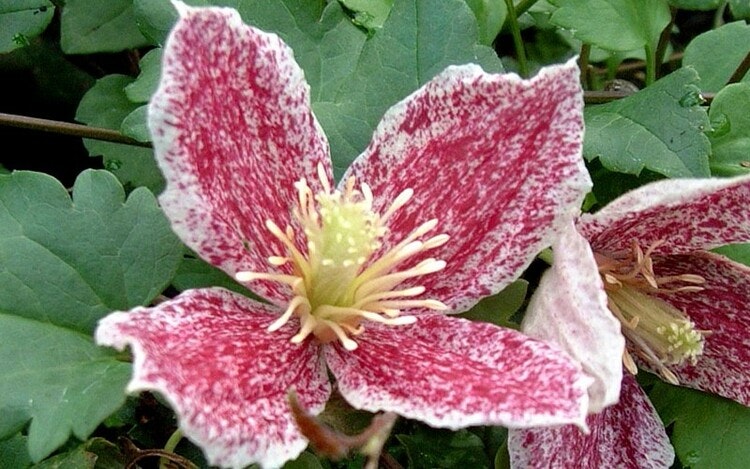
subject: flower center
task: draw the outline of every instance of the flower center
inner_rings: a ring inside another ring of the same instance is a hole
[[[623,333],[635,347],[638,356],[653,366],[670,383],[679,384],[677,377],[666,366],[682,363],[687,360],[694,364],[703,351],[705,337],[710,331],[699,331],[687,315],[658,297],[654,293],[682,294],[700,291],[706,279],[692,273],[673,276],[656,276],[653,270],[652,252],[664,241],[655,242],[644,252],[634,239],[631,252],[607,256],[597,253],[595,255],[608,297],[609,308],[621,323]],[[638,372],[632,356],[626,351],[623,359],[625,367],[634,375]]]
[[[437,219],[430,220],[418,226],[398,244],[377,258],[372,255],[381,248],[381,239],[388,233],[387,220],[411,199],[412,189],[405,189],[382,215],[373,211],[373,195],[368,185],[363,183],[357,190],[354,176],[349,179],[342,190],[333,190],[323,168],[320,164],[317,172],[324,190],[314,194],[304,178],[295,183],[299,203],[292,209],[292,216],[299,226],[298,232],[289,225],[283,230],[270,220],[266,220],[266,227],[284,246],[285,252],[269,257],[267,262],[276,267],[290,264],[291,274],[268,272],[237,272],[236,277],[238,281],[268,280],[290,285],[293,294],[284,313],[268,327],[269,331],[279,330],[294,314],[301,318],[300,330],[290,341],[299,343],[312,334],[325,343],[338,339],[347,350],[357,349],[357,343],[351,338],[364,332],[363,321],[367,320],[395,326],[415,323],[416,316],[402,315],[402,310],[410,308],[448,309],[442,302],[432,299],[414,299],[426,290],[421,286],[398,289],[399,285],[408,279],[440,271],[447,265],[444,261],[428,258],[409,268],[397,270],[405,260],[446,243],[449,235],[441,234],[424,239],[425,235],[437,226]]]

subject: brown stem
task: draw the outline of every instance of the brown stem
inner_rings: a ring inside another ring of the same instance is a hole
[[[655,76],[657,80],[660,76],[660,70],[663,63],[666,51],[671,39],[671,32],[674,26],[677,9],[673,7],[670,7],[671,16],[669,24],[666,27],[661,34],[655,52]]]
[[[148,148],[151,148],[151,144],[138,141],[123,135],[115,130],[94,127],[78,124],[11,114],[0,113],[0,125],[41,131],[92,139],[124,144]]]
[[[182,469],[198,469],[198,466],[188,459],[175,453],[158,449],[141,450],[131,441],[124,437],[120,437],[119,442],[123,453],[128,460],[125,469],[134,469],[138,467],[136,464],[139,460],[150,457],[156,457],[165,458],[175,463]]]
[[[750,53],[749,51],[743,60],[739,65],[730,78],[727,83],[728,84],[737,83],[741,81],[750,68]]]
[[[591,49],[591,45],[586,43],[582,43],[579,59],[580,77],[581,84],[585,90],[591,88],[590,78],[589,61],[589,57]]]

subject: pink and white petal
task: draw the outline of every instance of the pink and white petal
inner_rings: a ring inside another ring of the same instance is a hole
[[[671,467],[675,456],[662,422],[647,397],[633,377],[626,373],[622,385],[622,394],[619,404],[605,409],[602,413],[588,416],[587,422],[591,432],[587,435],[574,426],[570,425],[557,428],[543,428],[524,430],[510,430],[508,444],[512,467],[535,469],[576,467],[585,468],[652,469]]]
[[[372,324],[357,339],[360,347],[351,352],[338,345],[326,347],[325,355],[329,368],[336,378],[339,392],[353,407],[370,411],[391,411],[408,418],[419,420],[432,426],[454,429],[475,425],[502,425],[514,428],[565,423],[582,424],[585,419],[588,399],[586,389],[590,382],[578,365],[563,352],[542,342],[531,339],[518,332],[488,324],[437,314],[420,315],[417,324],[397,327]]]
[[[544,275],[528,306],[522,326],[522,331],[530,336],[558,346],[580,362],[585,372],[594,379],[589,391],[589,412],[600,412],[604,407],[617,403],[620,393],[620,384],[622,380],[622,358],[625,348],[625,340],[621,333],[620,324],[608,309],[607,299],[595,259],[587,241],[578,232],[572,224],[562,232],[554,246],[554,264]]]
[[[127,391],[153,390],[161,393],[172,405],[184,434],[203,449],[210,464],[238,468],[257,462],[263,467],[279,467],[302,452],[307,443],[296,427],[287,402],[287,391],[294,386],[302,404],[314,414],[322,411],[331,391],[319,346],[310,341],[298,346],[288,341],[296,331],[291,323],[272,334],[265,329],[278,312],[274,307],[258,303],[223,289],[189,290],[174,299],[150,308],[137,308],[129,312],[115,312],[101,320],[96,332],[96,343],[122,349],[130,345],[134,356],[134,373]]]
[[[564,65],[545,68],[532,80],[522,80],[514,74],[488,74],[476,65],[450,67],[414,93],[387,111],[367,149],[351,166],[345,177],[353,175],[370,185],[376,198],[375,209],[384,211],[402,190],[414,189],[414,198],[391,218],[383,249],[388,249],[422,223],[432,219],[440,220],[434,234],[447,233],[452,238],[448,243],[423,255],[447,260],[448,265],[442,274],[420,278],[431,296],[440,299],[456,311],[466,310],[483,297],[497,292],[519,276],[539,251],[550,245],[562,221],[576,215],[590,182],[581,157],[583,123],[582,116],[583,103],[578,68],[573,60]]]
[[[659,297],[688,314],[698,329],[712,332],[705,338],[704,351],[694,366],[688,363],[670,368],[677,376],[682,385],[717,394],[750,406],[750,313],[750,268],[713,253],[699,252],[689,255],[654,258],[654,271],[660,275],[674,275],[692,273],[703,276],[707,280],[701,292],[663,294]]]
[[[239,271],[268,271],[267,258],[284,250],[265,227],[265,221],[272,218],[282,229],[289,223],[291,206],[298,197],[292,183],[305,176],[312,188],[318,188],[316,168],[320,162],[331,174],[327,141],[311,110],[309,88],[290,48],[276,36],[245,25],[236,10],[217,8],[193,8],[181,5],[181,15],[168,40],[164,51],[161,83],[149,106],[149,121],[156,157],[167,184],[160,201],[176,232],[185,243],[207,261],[232,275]],[[286,297],[278,284],[262,281],[251,285],[260,294],[277,302]]]
[[[653,252],[659,254],[679,254],[702,249],[706,250],[726,244],[750,241],[750,211],[746,208],[750,203],[750,176],[729,179],[677,179],[657,181],[626,193],[594,214],[585,214],[579,219],[578,228],[597,252],[616,252],[630,249],[632,240],[637,240],[643,249],[658,241],[665,242]]]

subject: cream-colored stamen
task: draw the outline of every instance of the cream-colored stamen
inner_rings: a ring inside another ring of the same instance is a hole
[[[408,280],[440,271],[447,265],[444,261],[432,258],[422,258],[425,252],[443,246],[449,239],[447,234],[439,234],[423,238],[439,224],[434,218],[419,225],[394,246],[382,252],[382,240],[389,231],[386,221],[409,202],[414,193],[412,189],[402,190],[381,216],[373,210],[374,196],[368,184],[357,185],[354,177],[347,179],[341,190],[333,190],[323,166],[318,165],[318,175],[322,192],[314,193],[304,178],[296,182],[297,204],[291,211],[296,227],[286,226],[283,230],[270,219],[264,225],[285,250],[268,257],[268,263],[279,272],[238,272],[234,277],[243,282],[262,280],[284,284],[291,288],[291,298],[284,313],[268,326],[269,331],[278,331],[294,316],[300,317],[300,329],[290,340],[299,344],[312,334],[323,342],[338,340],[347,351],[357,349],[357,343],[352,339],[365,330],[364,322],[374,322],[394,327],[412,324],[417,321],[417,316],[401,314],[406,310],[419,309],[446,310],[448,306],[435,299],[417,299],[426,289],[420,286],[397,287]],[[301,239],[303,248],[298,247]]]
[[[703,351],[704,339],[708,332],[698,330],[687,315],[658,296],[662,295],[687,294],[703,290],[704,278],[698,275],[689,273],[678,275],[661,276],[654,273],[653,258],[655,250],[665,242],[657,241],[644,252],[634,240],[629,255],[605,255],[599,252],[595,255],[608,297],[609,308],[622,325],[622,333],[629,339],[633,352],[657,370],[669,383],[678,384],[677,376],[667,367],[688,361],[694,364]],[[624,366],[633,374],[638,370],[633,359],[627,351],[623,357]]]

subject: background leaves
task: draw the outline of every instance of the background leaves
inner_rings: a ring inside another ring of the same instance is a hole
[[[708,127],[708,120],[705,110],[700,107],[701,101],[699,93],[697,72],[686,67],[673,73],[633,96],[606,104],[585,108],[585,120],[587,129],[584,142],[584,156],[589,160],[598,158],[604,167],[614,172],[637,175],[645,168],[668,177],[709,177],[708,157],[710,150],[709,140],[703,133]]]
[[[91,335],[97,320],[110,311],[147,304],[164,289],[174,274],[183,249],[171,231],[152,194],[144,188],[135,191],[126,199],[122,187],[109,172],[89,170],[82,173],[77,180],[71,196],[54,178],[40,173],[18,172],[0,176],[0,413],[0,439],[14,435],[31,419],[28,431],[28,447],[31,458],[37,462],[66,441],[70,434],[84,440],[101,421],[120,407],[126,399],[123,390],[130,376],[130,365],[117,360],[112,352],[94,345]]]

